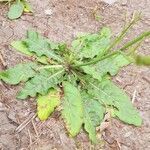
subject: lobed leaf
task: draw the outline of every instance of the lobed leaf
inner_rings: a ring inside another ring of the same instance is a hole
[[[111,34],[109,28],[102,28],[101,32],[98,34],[88,34],[84,36],[79,37],[75,40],[72,43],[72,48],[75,52],[78,57],[81,58],[92,58],[96,56],[96,55],[100,55],[103,56],[105,54],[106,50],[110,43],[110,36]]]
[[[35,53],[30,52],[24,41],[13,41],[11,44],[11,46],[17,50],[18,51],[28,56],[32,56],[36,58],[37,61],[43,64],[48,64],[47,59],[47,57],[45,56],[37,57],[35,54]]]
[[[112,76],[116,75],[120,69],[124,66],[128,66],[126,65],[130,64],[130,62],[128,58],[121,54],[117,54],[115,55],[114,55],[108,58],[103,60],[103,61],[98,62],[95,66],[95,69],[100,73],[98,74],[102,77],[106,75],[108,73]]]
[[[140,126],[142,124],[142,120],[136,108],[134,106],[133,108],[132,102],[131,102],[129,97],[125,94],[123,90],[120,89],[109,80],[104,80],[103,82],[99,83],[90,83],[91,87],[90,93],[92,94],[93,93],[95,97],[99,99],[99,101],[105,105],[110,106],[112,106],[114,109],[114,114],[121,120],[129,124],[132,124],[136,126]]]
[[[64,92],[64,99],[63,106],[62,115],[65,121],[68,131],[69,132],[71,136],[76,136],[79,132],[83,123],[83,106],[81,96],[79,90],[74,86],[70,83],[66,81],[67,82],[63,82]]]
[[[92,98],[94,97],[90,97],[89,94],[86,93],[86,96],[84,96],[84,126],[85,130],[89,133],[89,137],[92,142],[95,143],[97,142],[96,133],[96,128],[101,122],[104,116],[105,110],[105,108],[97,101]]]
[[[24,41],[30,52],[34,52],[38,57],[40,57],[44,55],[48,57],[58,61],[58,62],[62,62],[63,61],[61,57],[54,52],[53,47],[56,45],[51,43],[53,42],[48,42],[48,40],[40,35],[36,32],[32,31],[28,31],[27,34],[27,39],[25,40]]]
[[[32,77],[36,74],[35,70],[37,67],[38,66],[34,63],[26,63],[22,64],[19,64],[14,67],[9,69],[5,71],[1,71],[0,74],[0,79],[9,84],[15,85],[16,84],[17,84],[22,81],[24,82],[28,80],[28,79]]]
[[[88,66],[84,66],[80,67],[83,71],[85,73],[93,77],[93,78],[98,80],[101,81],[103,77],[104,77],[108,74],[110,74],[112,76],[116,75],[120,69],[124,66],[128,65],[130,62],[128,58],[121,54],[117,54],[115,55],[110,57],[104,60],[97,63],[98,64]]]
[[[47,93],[49,89],[58,86],[56,85],[62,82],[62,78],[64,73],[64,69],[55,69],[47,70],[49,69],[44,69],[42,70],[38,73],[31,79],[27,81],[23,89],[18,93],[17,98],[20,99],[26,99],[28,96],[35,97],[37,93],[41,94],[42,95],[48,94]]]
[[[54,89],[50,89],[48,93],[45,95],[38,95],[37,100],[37,112],[38,116],[41,121],[47,120],[48,118],[54,110],[56,107],[60,105],[60,96],[58,91]]]

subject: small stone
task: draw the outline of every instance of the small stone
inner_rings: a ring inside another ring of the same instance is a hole
[[[133,132],[128,132],[123,136],[126,138],[128,138],[132,133]]]
[[[128,0],[122,0],[122,1],[121,5],[124,6],[126,6],[128,2],[126,1]]]
[[[47,9],[46,11],[45,9],[45,14],[51,16],[53,13],[51,9]]]
[[[148,43],[149,43],[149,39],[146,39],[145,42]]]
[[[104,2],[110,4],[110,5],[116,2],[118,0],[103,0]]]
[[[38,117],[36,117],[35,120],[37,122],[39,122],[40,121]]]
[[[5,111],[6,109],[6,108],[3,103],[0,102],[0,111]]]
[[[16,113],[13,111],[11,109],[8,115],[8,118],[12,121],[18,124],[17,118],[16,117]]]

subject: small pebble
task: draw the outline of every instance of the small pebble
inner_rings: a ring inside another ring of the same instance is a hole
[[[51,9],[47,9],[46,11],[45,9],[45,14],[51,16],[53,13]]]
[[[6,108],[3,103],[0,102],[0,111],[5,111],[6,109]]]
[[[146,39],[145,42],[148,43],[149,43],[149,39]]]
[[[110,4],[110,5],[116,2],[118,0],[103,0],[104,2]]]
[[[131,136],[132,132],[128,132],[123,136],[126,138],[130,136]]]
[[[120,4],[123,6],[127,6],[128,3],[127,0],[122,0],[124,1]]]

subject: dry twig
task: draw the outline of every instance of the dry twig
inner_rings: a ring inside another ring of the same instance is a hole
[[[32,143],[32,138],[30,130],[28,128],[28,132],[30,144],[31,146],[33,142]]]
[[[36,114],[35,113],[31,113],[33,114],[29,114],[31,115],[21,124],[17,127],[15,131],[18,133],[20,132],[30,123],[32,119],[36,117]]]
[[[31,123],[32,121],[32,125],[36,134],[37,138],[39,137],[39,134],[36,127],[33,119],[32,119]]]
[[[132,103],[134,103],[136,96],[136,92],[137,94],[136,88],[133,93],[132,99]]]

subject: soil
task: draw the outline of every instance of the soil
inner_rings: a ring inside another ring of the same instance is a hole
[[[124,68],[114,79],[115,82],[128,93],[132,100],[135,94],[134,104],[138,109],[143,119],[143,126],[138,128],[133,126],[130,126],[114,119],[111,121],[111,125],[99,136],[99,143],[96,145],[92,145],[89,141],[86,133],[82,131],[75,139],[71,138],[67,135],[64,124],[61,118],[59,111],[56,111],[46,122],[41,122],[35,117],[36,105],[33,99],[26,101],[20,101],[16,100],[16,93],[22,87],[10,86],[0,82],[0,150],[29,150],[27,149],[36,150],[74,150],[79,149],[92,150],[101,150],[99,149],[108,150],[150,150],[150,68],[146,67],[138,67],[134,65],[131,65]],[[61,41],[65,41],[69,44],[72,39],[80,32],[89,32],[93,33],[98,31],[101,27],[106,26],[110,27],[112,29],[114,37],[120,32],[126,22],[132,15],[134,11],[141,11],[142,15],[142,19],[129,33],[125,39],[126,41],[135,37],[143,31],[147,30],[150,26],[150,0],[122,0],[118,1],[112,5],[109,5],[99,0],[29,0],[34,11],[34,15],[30,15],[24,14],[20,19],[13,21],[7,19],[8,6],[4,4],[0,4],[0,51],[7,67],[11,67],[20,62],[29,60],[15,51],[10,45],[11,41],[24,38],[28,29],[33,28],[50,39],[57,42]],[[146,39],[139,50],[139,53],[146,55],[150,55],[150,39]],[[96,14],[101,17],[99,21],[95,20],[93,13],[96,9]],[[4,69],[4,67],[1,63],[0,70]]]

